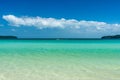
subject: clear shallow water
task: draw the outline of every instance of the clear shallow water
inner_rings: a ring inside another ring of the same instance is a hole
[[[0,80],[120,80],[120,40],[0,40]]]

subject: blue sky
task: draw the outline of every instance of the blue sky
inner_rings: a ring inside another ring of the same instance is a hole
[[[24,38],[85,38],[87,37],[92,38],[96,38],[100,37],[104,35],[111,35],[120,34],[120,0],[0,0],[0,35],[13,35]]]

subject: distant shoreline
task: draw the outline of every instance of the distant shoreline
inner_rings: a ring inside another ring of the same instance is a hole
[[[101,38],[0,38],[0,40],[101,40]]]
[[[0,40],[117,40],[115,39],[119,40],[120,39],[120,35],[117,35],[113,36],[104,36],[100,38],[19,38],[15,36],[0,36]]]
[[[0,40],[6,39],[4,40],[11,39],[19,39],[15,36],[0,36]]]

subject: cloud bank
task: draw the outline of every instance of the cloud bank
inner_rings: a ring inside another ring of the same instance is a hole
[[[25,16],[19,17],[12,15],[4,15],[3,18],[5,20],[9,23],[9,25],[18,27],[22,26],[31,27],[35,27],[40,29],[49,28],[60,28],[64,29],[65,28],[69,28],[83,30],[88,31],[92,30],[97,31],[119,31],[120,29],[120,24],[109,24],[105,22],[91,21],[82,20],[80,21],[73,19],[68,19],[60,18],[62,19],[49,18],[35,17],[31,17]]]

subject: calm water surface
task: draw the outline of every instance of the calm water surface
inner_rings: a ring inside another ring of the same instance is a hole
[[[120,80],[120,40],[0,40],[0,80]]]

